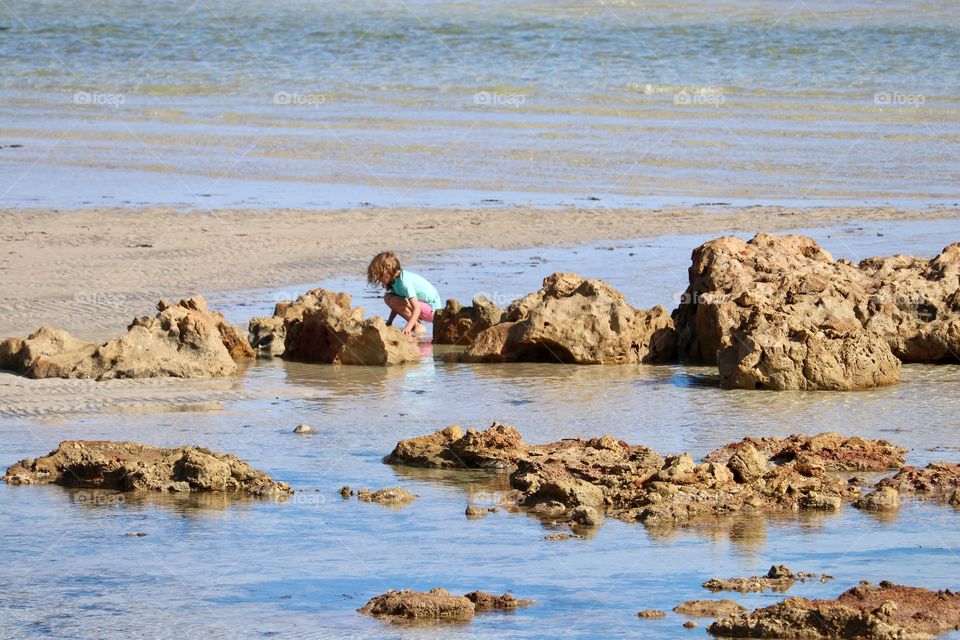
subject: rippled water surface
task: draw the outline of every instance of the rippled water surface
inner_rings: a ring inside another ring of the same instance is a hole
[[[950,506],[909,501],[898,514],[879,516],[846,507],[838,513],[724,520],[685,528],[657,529],[610,520],[585,540],[545,541],[544,536],[557,530],[528,515],[502,511],[474,521],[464,518],[466,504],[494,505],[506,484],[502,476],[389,467],[380,462],[397,441],[454,423],[482,427],[497,419],[518,426],[528,443],[607,433],[666,452],[690,451],[695,457],[746,435],[782,435],[830,430],[890,440],[910,448],[909,463],[957,458],[956,416],[960,413],[960,366],[907,366],[899,386],[860,393],[823,393],[728,391],[696,382],[714,371],[678,366],[465,365],[425,359],[418,366],[377,369],[258,361],[235,379],[208,381],[32,381],[0,374],[0,466],[50,451],[62,439],[124,439],[162,445],[193,443],[231,452],[303,491],[282,502],[211,496],[132,496],[40,486],[0,486],[0,638],[394,637],[399,638],[678,637],[684,618],[670,613],[665,620],[639,621],[634,612],[711,596],[698,585],[711,576],[759,575],[774,563],[837,576],[831,583],[796,584],[790,595],[834,596],[865,578],[941,588],[957,586],[960,515]],[[463,299],[480,292],[499,298],[525,293],[550,271],[572,269],[613,282],[636,305],[668,304],[682,288],[688,254],[703,238],[681,236],[631,242],[550,249],[439,254],[415,266],[440,284],[442,293]],[[455,592],[508,590],[539,605],[513,613],[480,615],[467,625],[411,627],[389,626],[354,612],[369,598],[390,588],[426,589],[441,585]],[[960,233],[954,221],[904,224],[876,223],[812,232],[834,256],[855,259],[900,251],[932,255]],[[345,483],[357,488],[403,485],[421,497],[402,509],[342,500],[336,490]],[[285,292],[249,292],[213,298],[237,322],[259,312]],[[376,301],[357,276],[320,284],[345,287],[375,312]],[[770,605],[780,595],[733,595],[746,606]],[[316,434],[298,437],[290,432],[301,421],[315,426]]]
[[[503,204],[652,205],[722,199],[740,203],[888,202],[907,206],[956,202],[960,137],[960,3],[920,0],[769,2],[544,1],[440,2],[435,0],[253,3],[241,0],[86,2],[8,0],[0,17],[0,206],[80,207],[160,203],[199,206],[349,206],[364,205],[483,206]]]

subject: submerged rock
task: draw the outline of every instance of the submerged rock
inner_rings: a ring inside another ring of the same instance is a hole
[[[673,608],[673,611],[680,614],[693,617],[701,617],[718,618],[725,617],[741,613],[748,610],[736,602],[728,599],[723,600],[693,600],[684,602]]]
[[[861,496],[859,488],[832,472],[836,471],[889,469],[902,465],[905,450],[884,441],[828,434],[782,438],[747,438],[712,452],[699,464],[688,454],[665,457],[642,445],[629,445],[610,436],[590,439],[569,439],[542,445],[527,445],[514,427],[497,423],[483,431],[463,430],[457,426],[401,442],[384,461],[388,463],[454,469],[496,468],[510,471],[511,490],[504,501],[554,520],[563,518],[574,524],[599,524],[604,514],[624,520],[671,525],[699,517],[737,513],[759,513],[801,509],[834,509]]]
[[[473,617],[475,610],[475,604],[463,596],[455,596],[442,588],[435,588],[428,592],[417,592],[410,590],[396,591],[392,590],[371,599],[367,604],[360,608],[358,612],[376,617],[401,619],[466,620]]]
[[[298,297],[296,301],[286,301],[276,304],[273,318],[253,318],[249,323],[250,343],[262,355],[281,355],[286,359],[307,362],[334,364],[377,366],[420,362],[419,350],[399,329],[388,327],[380,316],[364,319],[362,308],[352,308],[350,295],[316,288]]]
[[[664,611],[656,609],[648,609],[637,612],[637,617],[644,619],[654,619],[663,618],[667,615]]]
[[[708,580],[702,584],[703,588],[716,592],[721,591],[737,591],[742,593],[755,592],[762,592],[768,590],[780,592],[785,592],[798,581],[803,582],[814,580],[825,582],[833,578],[824,574],[819,576],[815,574],[801,572],[795,573],[784,565],[773,565],[765,576],[742,577],[726,579],[714,578]]]
[[[476,334],[469,348],[459,358],[468,362],[556,362],[582,364],[619,364],[672,361],[675,350],[673,323],[665,309],[659,306],[647,311],[641,311],[629,305],[620,293],[602,281],[585,279],[574,274],[556,273],[544,279],[542,289],[510,304],[504,316],[504,321]]]
[[[235,456],[187,445],[176,448],[163,448],[131,442],[97,441],[63,441],[52,453],[38,459],[25,459],[7,469],[4,480],[11,484],[36,484],[53,483],[68,487],[107,489],[123,491],[235,491],[259,495],[292,493],[290,486],[282,482],[277,482]]]
[[[673,312],[681,361],[709,364],[718,363],[718,353],[736,347],[735,342],[746,339],[750,348],[726,353],[723,358],[728,375],[761,375],[750,362],[761,354],[771,353],[785,357],[781,350],[791,350],[782,363],[790,372],[801,360],[816,368],[804,380],[828,383],[822,388],[836,388],[838,367],[845,365],[853,388],[862,388],[873,378],[886,385],[894,374],[887,354],[873,338],[859,339],[857,335],[876,336],[886,342],[893,355],[903,362],[960,361],[960,297],[957,293],[960,270],[960,242],[948,246],[934,259],[899,256],[866,259],[857,264],[835,259],[811,238],[795,235],[778,236],[762,233],[747,242],[735,237],[722,237],[703,244],[693,252],[687,289],[679,307]],[[866,375],[858,369],[866,364],[873,373]],[[876,357],[878,366],[869,366],[870,357]],[[797,352],[807,350],[804,358]]]
[[[932,635],[953,629],[960,625],[960,596],[948,590],[936,592],[921,588],[901,586],[883,581],[878,587],[863,585],[850,589],[834,600],[812,600],[804,598],[789,598],[780,603],[745,614],[734,615],[712,623],[708,628],[709,633],[723,637],[785,638],[885,640],[928,638]]]
[[[477,611],[487,610],[510,609],[532,605],[536,603],[531,600],[520,600],[511,594],[507,593],[500,595],[492,594],[480,591],[466,593],[464,597],[473,602]]]
[[[43,327],[26,338],[9,338],[0,343],[0,368],[11,369],[30,378],[90,378],[100,380],[120,378],[178,377],[189,378],[226,376],[234,373],[237,368],[235,360],[254,356],[253,350],[219,312],[209,310],[203,298],[195,295],[172,306],[165,301],[158,303],[158,315],[134,318],[126,333],[103,343],[81,341],[62,329]]]
[[[482,296],[478,296],[472,300],[472,306],[463,307],[457,300],[447,300],[445,307],[437,312],[433,324],[433,344],[471,345],[477,334],[503,321],[505,314],[504,310],[488,299]]]
[[[365,502],[374,502],[382,504],[404,504],[417,499],[417,496],[400,487],[393,487],[389,488],[384,488],[371,492],[366,489],[359,490],[357,496],[358,500]]]

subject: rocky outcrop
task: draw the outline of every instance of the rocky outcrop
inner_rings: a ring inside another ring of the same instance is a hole
[[[731,460],[738,455],[743,456],[743,452],[752,449],[758,453],[748,455],[755,460],[758,455],[764,464],[756,470],[760,476],[767,471],[767,461],[779,464],[793,462],[802,469],[834,471],[882,471],[901,468],[905,463],[906,448],[900,447],[883,440],[870,440],[858,437],[846,437],[839,434],[827,432],[815,435],[792,435],[786,438],[772,437],[747,437],[738,442],[729,444],[708,454],[704,460],[730,465],[735,471],[741,463]]]
[[[365,502],[371,502],[390,505],[402,505],[417,499],[417,496],[400,487],[392,487],[388,488],[383,488],[372,492],[367,489],[360,489],[357,494],[358,500]]]
[[[377,366],[420,362],[419,350],[399,329],[387,327],[382,317],[363,318],[363,308],[352,308],[350,295],[318,288],[307,292],[293,301],[280,302],[275,307],[274,316],[269,318],[252,318],[249,324],[249,342],[261,356],[280,355],[289,360],[317,363]]]
[[[445,307],[437,312],[433,324],[433,344],[471,345],[477,334],[503,321],[505,315],[504,310],[488,299],[482,296],[473,298],[472,306],[464,306],[456,300],[447,300]]]
[[[470,346],[459,358],[468,362],[522,362],[535,361],[580,364],[623,364],[647,362],[667,362],[673,360],[675,352],[673,323],[665,309],[659,306],[647,311],[638,310],[628,304],[620,293],[602,281],[585,279],[574,274],[556,273],[545,278],[541,289],[514,302],[508,307],[503,321],[476,334]]]
[[[532,605],[536,603],[531,600],[521,600],[509,593],[505,593],[500,595],[492,594],[480,591],[473,591],[463,596],[474,603],[476,611],[501,610],[509,610]]]
[[[947,590],[937,592],[921,588],[901,586],[882,581],[877,588],[865,583],[850,589],[834,600],[812,600],[804,598],[790,598],[780,603],[745,614],[735,615],[712,623],[707,629],[711,634],[722,637],[839,639],[882,640],[930,638],[934,634],[954,629],[960,624],[960,595]]]
[[[732,328],[722,340],[718,360],[721,387],[728,388],[782,390],[821,390],[844,391],[859,390],[895,384],[900,380],[901,363],[881,336],[860,330],[843,332],[817,327],[805,317],[793,316],[771,308],[754,308],[738,327]]]
[[[450,621],[469,620],[477,612],[497,610],[510,610],[536,603],[529,600],[519,600],[510,594],[496,595],[480,591],[476,591],[460,596],[452,595],[444,588],[435,588],[427,592],[417,592],[410,590],[396,591],[392,590],[371,599],[367,604],[360,608],[357,612],[389,620],[446,620]]]
[[[854,502],[854,506],[861,510],[870,511],[887,511],[899,509],[900,503],[899,492],[891,487],[884,486],[866,494],[859,498]]]
[[[910,466],[903,467],[895,476],[881,480],[877,485],[878,489],[892,489],[900,495],[913,495],[935,499],[950,499],[955,491],[960,488],[960,464],[944,462],[934,462],[921,469],[916,467]]]
[[[814,354],[813,364],[820,369],[861,362],[873,355],[878,361],[881,382],[891,379],[887,356],[872,339],[859,341],[855,336],[865,334],[881,338],[902,362],[960,361],[960,242],[949,246],[933,260],[904,256],[870,258],[857,264],[835,259],[810,238],[796,235],[777,236],[760,233],[748,242],[730,236],[704,243],[693,252],[688,287],[673,315],[676,326],[680,359],[695,363],[717,364],[719,352],[746,338],[758,341],[742,357],[775,348],[777,341],[763,341],[764,332],[773,331],[781,344],[792,331],[805,333],[787,342],[808,345],[826,339],[824,355]],[[729,361],[739,361],[727,352],[727,371],[734,371]],[[858,384],[870,381],[861,377]]]
[[[482,431],[467,429],[465,434],[462,427],[455,425],[440,430],[433,434],[400,441],[392,452],[383,461],[387,463],[430,468],[512,469],[528,449],[517,430],[512,426],[494,422],[489,428]]]
[[[576,525],[597,526],[605,515],[625,520],[664,525],[680,524],[699,517],[736,513],[761,513],[802,509],[839,509],[843,503],[860,498],[860,488],[834,473],[840,471],[890,469],[902,465],[905,450],[882,441],[828,434],[782,438],[748,438],[725,446],[711,453],[699,464],[688,454],[663,456],[642,445],[630,445],[608,435],[591,439],[568,439],[544,445],[528,445],[514,427],[496,423],[487,430],[463,432],[460,427],[449,427],[431,435],[401,441],[384,462],[450,469],[491,468],[509,470],[511,490],[504,502]]]
[[[428,620],[467,620],[473,617],[475,610],[475,604],[463,596],[455,596],[442,588],[435,588],[427,592],[416,592],[411,590],[391,591],[374,597],[357,611],[364,614],[387,619]]]
[[[236,360],[255,356],[253,350],[219,312],[209,310],[201,296],[194,296],[173,305],[161,300],[156,317],[144,316],[134,319],[125,334],[103,343],[81,341],[61,329],[43,327],[26,338],[9,338],[0,343],[0,367],[10,369],[32,378],[91,378],[100,380],[120,378],[181,377],[186,378],[227,376],[237,371]]]
[[[705,589],[716,592],[721,591],[737,591],[743,593],[769,591],[785,592],[797,582],[817,581],[825,582],[833,578],[825,574],[818,576],[812,573],[804,572],[795,573],[784,565],[773,565],[765,576],[742,577],[725,579],[715,578],[705,581],[702,585]]]
[[[7,469],[4,479],[8,484],[38,484],[53,483],[68,487],[104,489],[123,491],[165,491],[178,492],[201,491],[239,492],[257,495],[292,493],[288,484],[273,480],[234,455],[215,452],[201,447],[187,445],[175,448],[163,448],[131,442],[97,441],[63,441],[52,453],[37,459],[25,459]]]
[[[748,610],[733,600],[725,599],[723,600],[693,600],[684,602],[674,607],[673,611],[680,614],[692,617],[701,617],[718,618],[725,617],[745,612]]]

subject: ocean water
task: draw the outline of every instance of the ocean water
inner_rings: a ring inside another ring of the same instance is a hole
[[[909,207],[956,203],[960,130],[960,4],[922,0],[763,2],[530,1],[250,2],[240,0],[92,2],[6,0],[0,23],[0,206],[73,208],[106,205],[172,204],[195,207],[494,206],[514,205],[652,206],[707,201],[799,204],[886,203]]]
[[[699,586],[707,578],[762,574],[774,563],[836,576],[831,582],[797,584],[788,595],[831,598],[863,579],[955,589],[960,560],[960,514],[951,506],[910,500],[895,514],[878,516],[845,506],[840,512],[725,519],[687,527],[660,529],[610,520],[586,540],[546,541],[543,536],[563,530],[523,513],[499,512],[474,521],[463,516],[467,504],[495,505],[506,485],[498,474],[431,471],[384,465],[380,460],[398,441],[454,423],[482,428],[497,420],[516,425],[529,443],[606,433],[668,453],[689,451],[696,457],[744,436],[835,431],[888,440],[909,448],[908,463],[922,465],[937,459],[958,460],[956,419],[960,406],[960,365],[906,366],[901,385],[859,393],[727,391],[697,382],[710,368],[675,366],[468,365],[434,361],[428,346],[419,366],[387,368],[339,367],[259,360],[235,378],[218,380],[32,381],[0,373],[0,466],[50,451],[63,439],[126,439],[161,445],[195,443],[233,453],[302,491],[283,501],[237,499],[223,495],[181,497],[70,490],[55,486],[0,486],[0,633],[2,638],[453,638],[674,638],[688,633],[679,614],[649,622],[634,615],[646,607],[668,610],[683,600],[728,596],[752,608],[780,600],[777,594],[710,594]],[[546,249],[435,254],[409,266],[437,281],[444,295],[465,299],[481,292],[500,300],[535,288],[545,273],[571,269],[612,282],[635,305],[668,304],[682,291],[687,255],[703,238],[675,236]],[[395,626],[362,616],[354,610],[387,589],[436,587],[457,591],[508,591],[539,604],[508,614],[484,614],[465,625]],[[810,231],[833,256],[851,259],[901,252],[932,256],[960,234],[957,221],[867,224]],[[274,301],[307,287],[207,295],[237,323],[269,309]],[[341,500],[336,490],[345,483],[358,488],[402,485],[421,497],[401,509]],[[358,275],[317,283],[347,289],[374,314],[378,300]],[[302,421],[317,429],[310,437],[290,433]]]

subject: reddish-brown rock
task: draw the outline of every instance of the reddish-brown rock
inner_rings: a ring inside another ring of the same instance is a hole
[[[447,300],[445,307],[436,312],[433,324],[433,344],[470,345],[473,341],[477,334],[501,322],[504,318],[504,310],[488,299],[482,296],[478,296],[472,300],[472,306],[463,306],[456,300]]]
[[[883,582],[877,587],[864,584],[850,589],[834,600],[812,600],[804,598],[791,598],[774,605],[716,621],[707,628],[710,633],[722,637],[740,637],[796,639],[917,640],[956,628],[960,623],[960,595],[947,590],[937,592],[921,588],[901,586]]]

